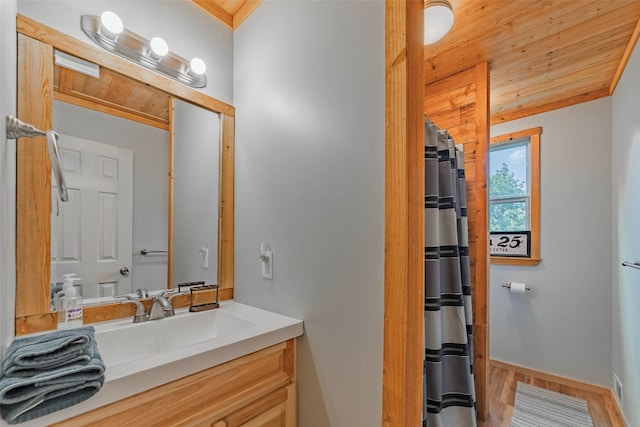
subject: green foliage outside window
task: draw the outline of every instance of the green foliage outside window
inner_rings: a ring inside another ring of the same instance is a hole
[[[500,198],[511,197],[526,196],[526,183],[515,178],[515,174],[511,171],[506,163],[503,163],[502,168],[496,171],[490,178],[490,231],[521,231],[527,229],[527,210],[526,201],[509,201],[499,202]]]

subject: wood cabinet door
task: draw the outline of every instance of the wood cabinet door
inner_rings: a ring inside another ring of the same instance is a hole
[[[296,423],[295,404],[295,384],[290,384],[289,386],[281,388],[262,398],[231,414],[224,419],[226,424],[219,425],[215,423],[213,427],[295,427]]]

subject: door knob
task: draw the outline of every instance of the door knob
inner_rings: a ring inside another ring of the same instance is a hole
[[[125,266],[120,269],[120,274],[123,276],[128,276],[130,272],[129,273],[129,269]]]

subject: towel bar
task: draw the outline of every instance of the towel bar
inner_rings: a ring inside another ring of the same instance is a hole
[[[55,179],[57,183],[57,188],[60,200],[64,202],[68,202],[68,195],[65,177],[63,172],[58,144],[59,137],[57,133],[51,130],[43,131],[38,129],[32,125],[24,122],[13,116],[7,115],[5,120],[6,134],[7,139],[29,138],[41,136],[46,137],[51,167],[53,171]]]
[[[626,262],[626,261],[622,263],[622,266],[635,268],[636,269],[640,269],[640,261],[630,262]]]
[[[149,254],[160,253],[168,253],[168,250],[152,250],[145,248],[144,248],[140,250],[140,254],[145,256]]]

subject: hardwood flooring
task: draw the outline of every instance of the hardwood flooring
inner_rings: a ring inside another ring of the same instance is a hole
[[[491,361],[489,375],[489,419],[484,422],[479,422],[478,427],[509,427],[514,403],[517,382],[522,382],[583,399],[587,402],[595,427],[625,427],[616,410],[615,404],[609,394],[604,393],[605,389],[599,389],[593,386],[582,387],[577,383],[549,375],[525,369],[511,369],[508,365]]]

